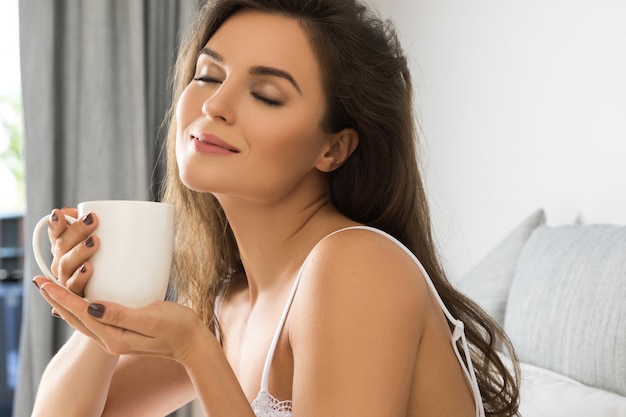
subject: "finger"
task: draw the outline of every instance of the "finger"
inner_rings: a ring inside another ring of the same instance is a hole
[[[45,298],[68,324],[95,340],[104,350],[112,354],[145,354],[153,351],[148,342],[151,338],[132,329],[122,327],[125,322],[133,322],[133,316],[137,314],[138,309],[132,309],[113,303],[105,303],[108,310],[107,319],[103,320],[97,319],[101,307],[102,314],[106,310],[103,304],[89,303],[60,285],[47,282],[43,282],[40,290]]]
[[[69,224],[65,218],[65,214],[71,215],[69,216],[76,217],[76,214],[73,215],[69,214],[73,212],[68,209],[60,209],[54,208],[49,216],[48,225],[48,236],[52,244],[69,226]]]
[[[54,282],[54,281],[44,276],[36,276],[36,277],[32,279],[32,282],[39,291],[41,287],[44,283],[50,282]]]
[[[33,279],[33,283],[40,288],[40,293],[44,298],[52,307],[52,314],[56,317],[63,319],[75,329],[99,342],[99,340],[95,334],[89,330],[75,314],[50,296],[51,291],[53,293],[58,290],[68,292],[68,290],[55,283],[47,278],[40,276],[38,276]],[[76,296],[73,296],[80,299],[84,305],[83,309],[86,309],[87,302]]]
[[[90,338],[100,345],[104,351],[106,348],[99,337],[93,332],[80,320],[69,311],[59,306],[52,308],[51,315],[64,321],[70,326],[77,331]],[[55,304],[52,300],[51,305]]]
[[[62,256],[56,259],[57,263],[56,275],[61,283],[67,285],[68,281],[76,274],[76,271],[80,270],[82,266],[87,264],[87,260],[96,253],[100,246],[100,241],[97,235],[91,235],[68,251]],[[78,294],[82,294],[82,288],[77,291],[73,291]]]
[[[65,283],[66,286],[69,290],[82,297],[84,296],[84,292],[85,286],[88,280],[92,276],[93,268],[91,264],[86,262],[80,266]]]
[[[51,244],[51,251],[56,261],[73,248],[86,240],[94,231],[98,224],[98,219],[95,213],[88,213],[77,221],[70,225],[64,220],[64,211],[56,209],[50,216],[48,233]],[[57,266],[53,261],[53,268]]]
[[[77,317],[81,316],[81,313],[86,313],[89,302],[88,302],[65,287],[48,279],[41,280],[38,276],[35,281],[39,284],[40,292],[53,307],[62,309],[70,312]]]
[[[154,338],[138,330],[138,324],[142,321],[137,314],[139,310],[135,309],[130,309],[115,303],[91,303],[88,307],[87,312],[97,324],[92,327],[98,334],[106,348],[111,353],[120,355],[129,354],[150,354],[159,351],[151,343]]]
[[[107,326],[99,335],[112,353],[119,354],[138,354],[168,357],[175,360],[179,360],[187,356],[189,352],[189,335],[197,333],[198,328],[209,331],[192,309],[170,302],[160,301],[141,308],[130,308],[114,303],[98,302],[91,303],[87,311],[94,319]]]
[[[86,311],[92,318],[97,319],[100,323],[140,335],[147,337],[154,337],[154,323],[158,321],[151,313],[149,309],[144,309],[130,308],[119,304],[108,302],[98,302],[90,303]]]
[[[64,208],[60,209],[53,209],[50,215],[48,223],[48,236],[52,245],[60,235],[65,232],[70,225],[65,219],[65,215],[69,215],[70,217],[77,218],[77,210],[73,208]],[[54,255],[54,245],[51,250]]]
[[[78,210],[76,208],[72,207],[64,207],[60,210],[64,213],[62,214],[68,215],[72,217],[77,218],[78,214]]]
[[[65,219],[63,211],[55,209],[50,216],[48,234],[52,245],[53,255],[59,252],[64,253],[81,241],[85,239],[96,229],[99,219],[95,213],[89,213],[83,216],[70,225]]]

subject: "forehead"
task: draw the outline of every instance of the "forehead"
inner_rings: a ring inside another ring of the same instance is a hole
[[[225,21],[208,41],[206,47],[216,52],[224,58],[224,63],[228,66],[265,66],[274,67],[290,72],[296,79],[313,77],[319,82],[320,74],[318,61],[311,47],[308,36],[296,19],[280,14],[273,14],[252,10],[243,10],[236,13]]]

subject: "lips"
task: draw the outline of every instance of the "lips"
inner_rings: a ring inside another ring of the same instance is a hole
[[[195,132],[191,134],[191,139],[198,142],[198,145],[203,147],[219,149],[220,150],[227,151],[231,153],[239,153],[240,150],[226,142],[218,136],[214,134],[199,132]]]

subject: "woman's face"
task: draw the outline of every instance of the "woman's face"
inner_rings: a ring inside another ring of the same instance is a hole
[[[177,104],[177,139],[176,150],[180,176],[184,184],[196,191],[247,198],[268,202],[284,196],[314,179],[318,184],[321,173],[316,167],[330,135],[322,131],[320,123],[325,107],[319,66],[305,33],[294,19],[284,16],[251,11],[242,11],[229,18],[210,39],[198,56],[194,78],[185,89]]]

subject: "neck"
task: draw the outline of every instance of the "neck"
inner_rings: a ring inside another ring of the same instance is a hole
[[[216,196],[223,208],[235,237],[248,282],[251,300],[255,300],[260,292],[277,287],[292,281],[300,266],[314,245],[327,233],[346,221],[330,203],[325,192],[305,199],[293,199],[275,204],[265,204],[228,196]]]

